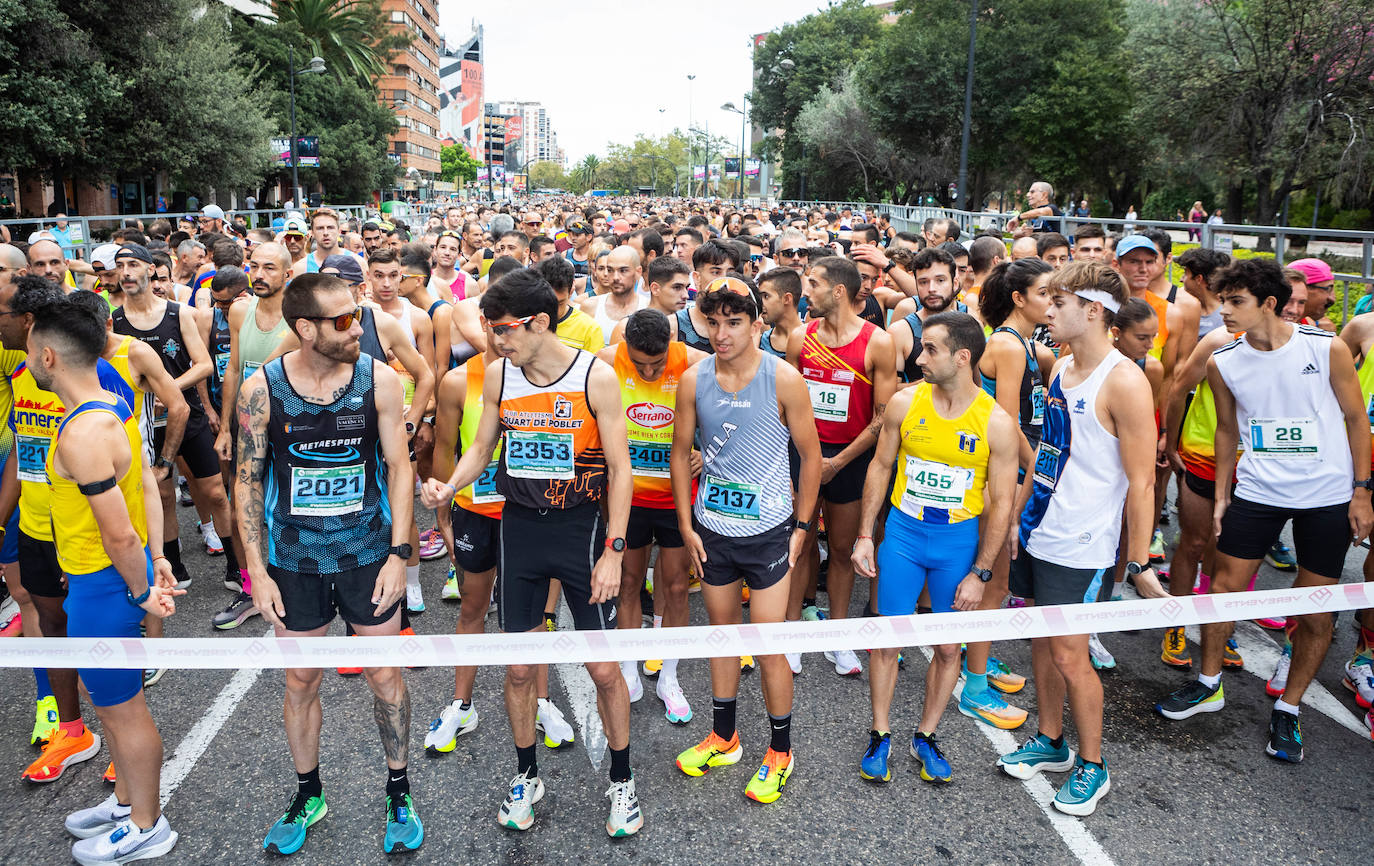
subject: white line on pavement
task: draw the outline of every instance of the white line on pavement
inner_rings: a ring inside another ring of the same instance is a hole
[[[1038,774],[1028,780],[1021,780],[1031,798],[1045,815],[1055,831],[1078,862],[1087,866],[1113,866],[1114,861],[1080,819],[1060,812],[1052,806],[1055,793],[1045,776]],[[989,740],[999,756],[1015,750],[1019,746],[1009,732],[994,728],[971,719],[973,725]],[[953,701],[957,703],[962,693],[962,680],[956,684]],[[923,646],[919,648],[929,662],[934,652],[928,647]]]
[[[260,676],[262,669],[245,669],[238,670],[198,721],[183,739],[173,756],[165,762],[161,769],[160,806],[165,807],[177,788],[185,779],[208,748],[226,721]],[[274,630],[270,629],[263,636],[271,636]]]
[[[579,726],[583,745],[594,768],[599,770],[604,754],[605,739],[600,718],[598,713],[595,686],[583,664],[579,663],[556,664],[560,679],[568,696],[570,709],[574,717],[573,722]],[[561,595],[557,622],[560,629],[570,630],[575,627],[565,596]],[[593,754],[593,743],[602,744],[601,754]]]

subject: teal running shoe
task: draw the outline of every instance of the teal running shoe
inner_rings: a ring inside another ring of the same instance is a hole
[[[1110,781],[1105,762],[1100,765],[1087,763],[1080,756],[1074,764],[1073,772],[1068,781],[1058,791],[1052,803],[1058,811],[1074,816],[1083,817],[1093,814],[1097,804],[1110,790]]]
[[[870,742],[860,764],[860,776],[867,781],[887,782],[891,780],[891,772],[888,764],[891,742],[890,734],[880,734],[876,731],[870,731]]]
[[[1075,754],[1064,742],[1057,749],[1048,737],[1040,732],[1026,741],[1024,745],[1015,751],[1000,756],[996,765],[1013,778],[1028,780],[1040,772],[1063,772],[1074,768]]]
[[[413,800],[408,793],[398,796],[388,796],[386,803],[387,822],[383,848],[385,853],[391,853],[399,848],[412,851],[420,847],[424,838],[424,830],[420,819],[414,808]]]
[[[263,843],[263,849],[285,855],[295,854],[305,843],[308,828],[327,815],[327,806],[322,794],[307,796],[297,791],[283,816],[269,831]]]

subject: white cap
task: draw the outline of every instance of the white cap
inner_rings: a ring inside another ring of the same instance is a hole
[[[225,212],[221,207],[215,204],[209,204],[202,208],[200,215],[206,218],[222,220],[225,218]]]
[[[27,243],[32,245],[42,240],[55,241],[56,240],[48,230],[39,230],[32,233],[28,236]]]
[[[115,257],[120,248],[118,244],[108,243],[96,247],[92,253],[91,260],[92,264],[99,264],[106,270],[113,269],[115,265]]]

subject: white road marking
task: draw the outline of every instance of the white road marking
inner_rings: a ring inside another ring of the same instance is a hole
[[[1030,779],[1020,781],[1029,795],[1049,821],[1052,827],[1077,861],[1085,866],[1113,866],[1114,861],[1079,818],[1062,813],[1053,807],[1052,802],[1056,793],[1044,775],[1038,774]],[[970,720],[975,728],[981,732],[993,746],[999,756],[1015,750],[1019,746],[1010,732],[995,728],[974,720]],[[953,701],[957,702],[962,694],[962,679],[956,683]],[[929,662],[934,653],[929,647],[921,646],[920,650]]]
[[[206,752],[224,724],[260,676],[262,669],[239,669],[207,709],[201,718],[186,735],[171,758],[165,761],[161,769],[160,806],[165,807],[179,786],[193,769],[201,756]],[[263,637],[271,636],[273,631],[270,627]]]

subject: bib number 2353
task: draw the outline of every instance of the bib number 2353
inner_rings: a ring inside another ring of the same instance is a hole
[[[573,435],[569,433],[552,433],[509,430],[507,434],[503,455],[508,473],[511,477],[544,480],[571,480],[575,478],[574,464]]]

